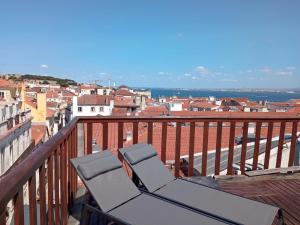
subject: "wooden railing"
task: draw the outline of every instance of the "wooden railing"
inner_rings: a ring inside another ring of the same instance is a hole
[[[30,224],[37,224],[37,205],[39,205],[40,220],[39,224],[63,224],[67,224],[68,214],[68,208],[72,205],[77,189],[77,176],[69,163],[69,159],[76,157],[80,151],[86,154],[92,153],[94,138],[101,149],[111,149],[117,154],[117,149],[122,147],[141,142],[147,142],[155,146],[163,162],[174,161],[174,176],[180,176],[180,164],[182,155],[187,154],[188,160],[188,176],[193,175],[195,153],[201,154],[201,175],[206,175],[209,150],[215,150],[215,158],[214,173],[218,175],[221,171],[220,165],[222,148],[224,148],[224,143],[228,149],[227,168],[227,174],[233,174],[233,159],[236,146],[235,137],[240,134],[247,138],[249,127],[255,127],[255,138],[253,158],[253,170],[258,169],[258,163],[260,140],[263,135],[266,139],[264,168],[268,168],[272,146],[272,140],[273,136],[279,136],[276,163],[276,167],[281,167],[282,156],[286,133],[291,133],[290,146],[288,161],[289,167],[294,164],[298,125],[300,117],[287,114],[278,114],[270,116],[266,114],[256,114],[246,113],[241,116],[217,114],[212,116],[206,113],[200,117],[81,117],[73,119],[68,125],[60,130],[57,134],[44,144],[39,147],[5,176],[0,181],[0,224],[5,224],[7,217],[6,213],[7,207],[11,204],[14,211],[13,216],[15,224],[24,224],[24,204],[26,200],[24,189],[28,188],[29,219]],[[243,138],[241,146],[240,167],[243,174],[245,169],[247,143],[247,139]],[[79,128],[83,134],[84,144],[78,145],[78,132]],[[132,139],[125,139],[128,132],[132,134]],[[101,132],[96,131],[98,126]],[[213,144],[210,139],[214,139]]]

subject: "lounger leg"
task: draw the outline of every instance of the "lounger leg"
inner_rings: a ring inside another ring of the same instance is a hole
[[[83,204],[83,206],[81,214],[80,225],[88,225],[90,221],[91,212],[88,208],[86,204]]]
[[[283,212],[281,208],[278,213],[279,219],[279,224],[281,225],[285,225],[284,220]]]

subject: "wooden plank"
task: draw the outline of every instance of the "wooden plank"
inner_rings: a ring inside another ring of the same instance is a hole
[[[189,147],[189,155],[188,172],[188,176],[193,176],[194,174],[193,169],[194,171],[194,157],[195,141],[195,122],[191,122],[190,125],[190,130]]]
[[[280,129],[279,140],[278,145],[278,149],[276,163],[276,168],[280,168],[281,164],[282,156],[283,145],[285,140],[284,139],[285,130],[286,122],[282,121],[284,122],[281,122]]]
[[[272,139],[274,123],[273,122],[269,122],[268,125],[268,129],[267,138],[265,154],[264,167],[264,169],[268,169],[269,168],[270,154],[271,149],[272,145]]]
[[[208,144],[209,126],[209,122],[207,121],[204,122],[203,133],[203,140],[202,157],[202,169],[201,174],[202,176],[206,176],[207,166],[207,158]]]
[[[22,189],[18,191],[16,195],[15,195],[13,200],[14,206],[14,224],[20,225],[24,225],[24,211],[23,194],[23,187]]]
[[[247,149],[248,135],[248,130],[249,124],[248,122],[244,122],[243,124],[243,128],[242,143],[241,155],[240,168],[242,174],[246,173],[245,172],[245,168],[246,154]]]
[[[108,122],[104,122],[102,123],[103,125],[103,130],[102,135],[103,141],[102,139],[103,145],[103,150],[109,149],[108,148]]]
[[[235,121],[231,121],[230,124],[230,128],[229,145],[228,161],[227,170],[227,174],[229,175],[233,175],[233,161],[234,149],[235,133],[235,129],[236,123]]]
[[[162,124],[162,133],[161,148],[161,159],[163,163],[166,163],[166,155],[167,139],[167,124],[168,123],[164,122]]]
[[[123,148],[123,138],[124,140],[123,135],[124,123],[122,122],[118,122],[118,146],[119,150],[121,148]],[[118,152],[118,157],[120,161],[123,161],[123,159],[122,155]]]
[[[219,175],[220,171],[221,152],[222,140],[222,122],[217,122],[217,131],[216,144],[215,167],[215,175]]]
[[[181,140],[181,122],[176,122],[176,134],[175,151],[175,171],[174,173],[175,177],[179,177],[180,161],[180,156]]]
[[[55,212],[55,223],[61,224],[60,223],[60,205],[59,201],[60,197],[59,192],[59,175],[60,177],[59,168],[59,149],[56,149],[54,155],[54,177],[55,195],[55,206],[54,204]]]
[[[29,200],[29,217],[30,225],[36,225],[37,223],[37,216],[36,199],[36,180],[35,173],[28,181]]]
[[[259,151],[260,143],[261,130],[262,122],[257,122],[256,124],[255,141],[254,150],[253,159],[253,163],[252,170],[257,170],[258,162]]]
[[[45,225],[46,223],[46,199],[45,182],[45,167],[44,163],[40,166],[39,171],[39,195],[40,213],[40,225]]]
[[[153,142],[153,122],[148,122],[148,137],[147,138],[148,144],[152,144]]]
[[[139,122],[133,122],[133,144],[137,144],[138,142],[138,130]]]
[[[49,225],[53,225],[54,223],[54,216],[53,199],[53,188],[54,190],[53,183],[53,157],[54,156],[50,155],[47,161],[47,168],[48,186],[48,223]]]
[[[297,136],[298,122],[293,122],[292,129],[292,134],[291,141],[290,152],[288,166],[292,166],[294,165],[295,153],[296,144],[297,140]]]
[[[91,123],[87,123],[87,149],[86,154],[91,154],[92,152],[92,145],[93,129],[93,124]]]

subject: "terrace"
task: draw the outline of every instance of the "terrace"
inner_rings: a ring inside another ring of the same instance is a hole
[[[117,155],[117,149],[137,143],[144,142],[152,144],[157,150],[163,162],[169,165],[176,177],[183,176],[193,177],[196,173],[201,176],[214,175],[219,183],[221,189],[250,198],[282,207],[286,224],[300,224],[299,205],[300,196],[297,191],[300,185],[298,172],[299,156],[297,146],[297,135],[300,116],[293,114],[279,113],[275,114],[261,113],[228,114],[218,113],[203,114],[196,117],[76,117],[53,137],[38,148],[0,180],[0,224],[11,223],[10,214],[15,224],[72,224],[71,209],[79,200],[76,195],[82,190],[82,185],[75,171],[70,164],[69,159],[85,154],[91,154],[93,147],[93,139],[97,139],[97,144],[103,149],[110,149]],[[248,131],[253,128],[255,129],[255,134],[252,152],[248,152],[249,144],[247,139]],[[240,145],[235,144],[235,139],[238,135],[242,135],[242,140]],[[132,138],[127,139],[128,130],[132,134]],[[250,163],[252,172],[246,171]],[[236,169],[235,164],[238,164],[240,168]],[[198,163],[194,162],[194,154]],[[289,139],[284,138],[290,133]],[[273,145],[276,138],[276,146]],[[94,128],[99,127],[98,131]]]

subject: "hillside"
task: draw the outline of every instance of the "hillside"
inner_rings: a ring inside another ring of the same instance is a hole
[[[50,81],[54,81],[62,86],[77,85],[77,82],[73,80],[69,79],[57,78],[58,77],[48,76],[36,75],[28,74],[24,74],[26,75],[16,76],[10,76],[10,79],[15,80],[39,80],[43,83],[46,84],[50,82]]]

